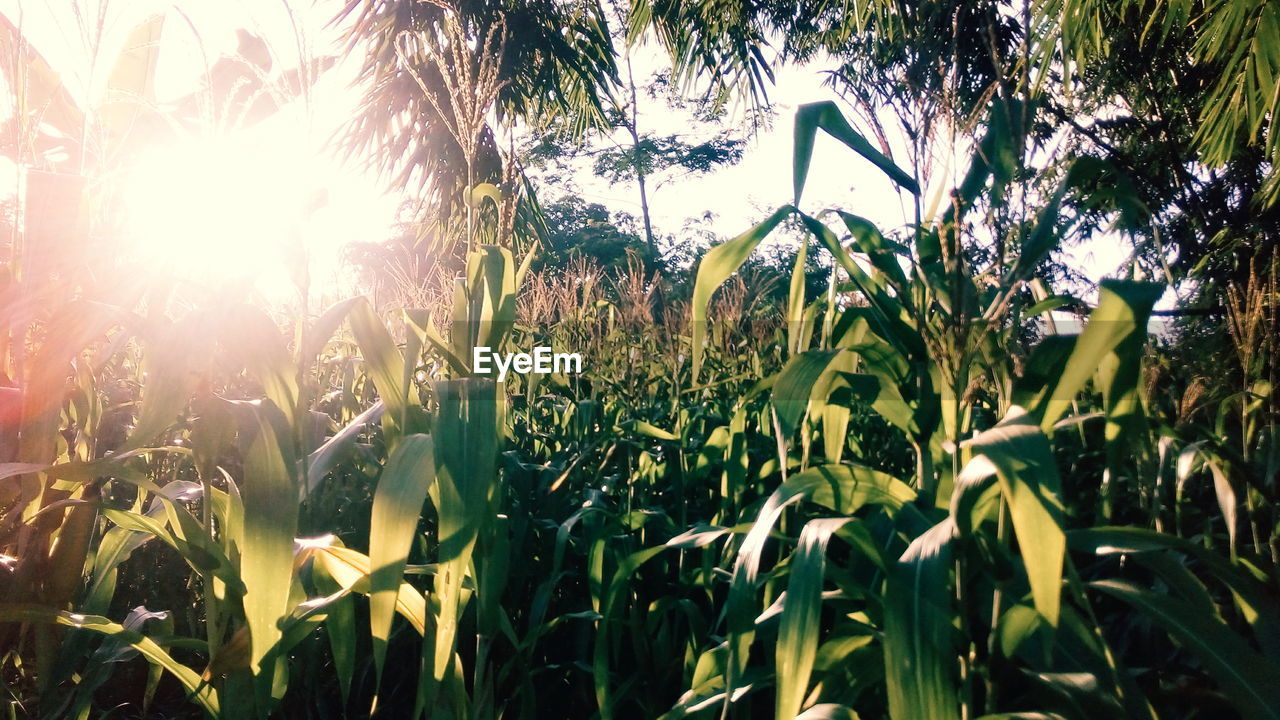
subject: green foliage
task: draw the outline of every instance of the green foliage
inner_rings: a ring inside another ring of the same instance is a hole
[[[537,272],[550,268],[563,270],[574,257],[590,258],[593,263],[610,270],[620,269],[626,265],[629,253],[645,253],[645,242],[635,227],[636,219],[624,213],[612,213],[602,205],[584,200],[573,195],[542,205],[547,227],[541,250],[531,268]]]
[[[683,171],[684,175],[706,173],[722,165],[736,163],[742,158],[745,141],[734,137],[726,130],[709,139],[695,143],[690,143],[675,136],[658,137],[651,134],[642,135],[636,147],[601,151],[593,160],[593,173],[613,184],[635,181],[638,172],[649,174],[670,170]]]
[[[33,359],[0,398],[15,443],[0,467],[0,669],[13,713],[49,718],[178,707],[210,717],[674,718],[1176,718],[1280,716],[1274,677],[1280,664],[1274,363],[1261,356],[1274,326],[1275,281],[1262,271],[1232,296],[1233,393],[1211,411],[1157,383],[1161,351],[1147,333],[1161,284],[1105,280],[1078,333],[1062,333],[1047,311],[1086,305],[1049,287],[1042,265],[1080,220],[1068,203],[1117,203],[1114,167],[1097,158],[1075,158],[1037,192],[1017,193],[1045,104],[998,94],[987,103],[986,129],[947,209],[926,213],[915,177],[860,134],[831,103],[800,108],[793,159],[794,202],[699,258],[687,305],[665,299],[640,261],[561,264],[554,238],[540,273],[514,224],[529,224],[529,198],[472,176],[455,219],[450,301],[384,313],[362,298],[280,324],[260,311],[228,304],[175,315],[161,293],[127,309],[75,300],[28,329]],[[891,232],[841,208],[812,213],[799,206],[819,128],[910,192],[919,220]],[[762,67],[744,7],[715,3],[634,5],[631,29],[654,27],[688,65],[724,60],[719,86]],[[473,348],[524,349],[540,345],[584,355],[585,373],[514,374],[501,384],[472,367]],[[745,278],[767,236],[786,226],[802,235],[799,252],[769,266],[791,276],[757,298]],[[565,204],[550,226],[567,237],[594,217],[602,246],[638,240],[592,206]],[[400,17],[381,5],[362,9],[361,20],[390,53],[382,24],[444,23],[449,8],[435,4]],[[511,51],[571,50],[583,37],[538,38],[565,8],[531,8],[541,24]],[[884,7],[840,21],[869,22],[891,44],[908,19]],[[466,6],[464,38],[496,25],[496,9]],[[523,87],[502,96],[510,113],[542,103]],[[825,276],[825,292],[809,291],[815,267]],[[571,91],[583,75],[555,76]]]

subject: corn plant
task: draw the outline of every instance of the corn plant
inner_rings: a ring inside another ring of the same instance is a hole
[[[855,680],[883,661],[884,707],[892,717],[954,717],[1011,710],[1004,702],[1028,703],[1023,679],[1001,686],[1020,663],[1070,700],[1032,706],[1059,711],[1080,699],[1061,682],[1073,671],[1119,716],[1156,716],[1106,640],[1089,591],[1125,601],[1201,653],[1200,660],[1246,714],[1274,715],[1277,705],[1252,665],[1269,669],[1275,660],[1248,650],[1248,668],[1197,641],[1189,607],[1126,582],[1107,578],[1085,582],[1067,554],[1067,525],[1051,436],[1090,378],[1102,394],[1110,472],[1140,423],[1139,375],[1147,317],[1160,292],[1159,286],[1104,282],[1101,301],[1080,336],[1049,336],[1032,352],[1021,375],[999,361],[1010,349],[1007,314],[1017,290],[1057,237],[1057,202],[1092,166],[1080,162],[1026,230],[1021,254],[989,278],[970,276],[958,238],[959,216],[985,184],[999,137],[989,137],[949,212],[938,225],[913,229],[913,251],[885,238],[864,220],[836,211],[864,265],[856,260],[824,223],[788,205],[760,225],[708,253],[699,268],[693,303],[695,375],[702,355],[707,302],[714,290],[785,216],[796,214],[845,271],[866,305],[831,306],[832,319],[820,326],[795,298],[788,312],[791,359],[769,384],[781,485],[767,498],[746,537],[725,546],[736,556],[723,610],[724,640],[701,655],[691,687],[670,714],[675,717],[717,706],[740,715],[750,695],[773,684],[774,717],[825,717],[865,706],[867,687]],[[841,459],[849,403],[867,404],[908,438],[917,456],[914,484]],[[796,197],[801,195],[814,131],[821,126],[910,190],[914,183],[850,129],[831,106],[810,106],[797,116]],[[778,548],[767,543],[789,507],[803,500],[835,516],[810,519]],[[997,424],[974,431],[974,370],[988,374]],[[749,662],[758,632],[777,638],[771,672]],[[826,559],[831,536],[840,536],[850,548],[845,563],[833,567]],[[811,465],[809,449],[819,438],[830,463]],[[1248,644],[1223,625],[1214,629],[1244,654]],[[951,487],[949,508],[934,507],[941,480]],[[1200,580],[1160,576],[1177,587],[1204,588]],[[1056,298],[1026,311],[1031,316],[1062,301]],[[798,463],[791,457],[797,429],[801,431]],[[805,350],[818,326],[820,350]],[[772,572],[762,572],[764,555],[776,560]],[[1037,646],[1035,657],[1018,651],[1029,641]],[[1156,535],[1162,550],[1178,543]],[[1243,618],[1258,617],[1246,599]],[[949,454],[950,470],[937,461]]]

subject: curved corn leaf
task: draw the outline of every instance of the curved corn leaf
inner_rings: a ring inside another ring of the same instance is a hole
[[[371,563],[368,556],[337,544],[336,538],[328,536],[319,540],[301,541],[303,555],[321,564],[325,573],[344,590],[367,595],[369,591],[368,579],[371,571]],[[425,634],[429,621],[426,611],[426,600],[424,595],[406,582],[401,582],[396,599],[396,611],[406,619],[418,634]]]
[[[403,368],[403,357],[389,333],[368,302],[364,301],[352,306],[349,311],[351,327],[361,351],[367,375],[371,378],[380,398],[386,409],[383,419],[384,424],[391,431],[388,443],[393,445],[398,435],[411,431],[405,426],[408,421],[408,391],[402,380]]]
[[[160,434],[175,425],[191,397],[196,385],[195,362],[205,361],[212,355],[211,336],[207,331],[208,319],[197,314],[158,329],[151,329],[143,355],[143,365],[147,380],[142,386],[142,408],[137,421],[122,451],[136,449],[153,443]]]
[[[821,703],[813,706],[796,716],[796,720],[859,720],[859,715],[851,709],[842,705],[831,703]]]
[[[777,225],[794,211],[793,206],[788,205],[779,209],[759,224],[738,236],[708,250],[699,263],[690,304],[692,329],[692,379],[694,383],[698,382],[706,335],[707,311],[712,296],[721,284],[737,271],[759,244]]]
[[[804,188],[811,160],[817,130],[820,128],[871,162],[895,182],[914,194],[919,194],[919,187],[914,179],[873,146],[860,134],[851,127],[835,103],[830,101],[804,104],[796,112],[793,151],[793,203],[798,205]]]
[[[957,650],[952,639],[954,610],[951,601],[951,543],[954,531],[954,523],[947,518],[914,540],[892,568],[886,583],[884,606],[884,662],[891,718],[895,720],[955,720],[959,710],[956,686]]]
[[[380,400],[355,417],[345,426],[308,455],[306,461],[307,494],[313,493],[329,472],[346,457],[357,436],[366,431],[368,425],[378,421],[387,406]]]
[[[1006,713],[992,714],[981,716],[976,720],[1067,720],[1064,716],[1054,713],[1026,712],[1018,712],[1016,713]]]
[[[353,596],[348,591],[328,606],[325,625],[344,708],[348,705],[350,700],[350,688],[355,669],[357,634]],[[343,591],[341,584],[328,573],[324,563],[316,562],[313,566],[313,577],[319,590],[323,593],[331,595]]]
[[[193,700],[213,718],[221,717],[218,698],[213,687],[203,682],[196,672],[176,661],[153,640],[100,616],[83,615],[30,605],[0,604],[0,621],[15,622],[51,623],[98,632],[135,649],[150,662],[162,668],[176,678],[190,694]]]
[[[927,356],[925,345],[919,333],[913,329],[911,317],[900,294],[891,294],[881,281],[867,273],[853,258],[840,243],[833,231],[822,221],[806,214],[796,211],[804,225],[827,249],[840,266],[849,274],[850,279],[870,304],[870,311],[865,314],[874,331],[906,358],[923,358]]]
[[[1197,611],[1193,605],[1122,581],[1104,580],[1090,583],[1091,587],[1127,603],[1144,613],[1200,658],[1206,670],[1221,686],[1230,700],[1246,717],[1280,719],[1280,686],[1275,680],[1280,674],[1280,667],[1255,651],[1218,618]]]
[[[826,548],[833,533],[854,520],[850,518],[820,518],[808,522],[802,530],[797,547],[790,560],[790,572],[778,630],[778,638],[775,650],[777,683],[775,718],[785,720],[797,717],[803,703],[814,664],[820,634],[821,604],[826,561]]]
[[[859,251],[866,255],[872,264],[899,292],[899,296],[904,303],[910,300],[906,292],[902,292],[908,286],[908,281],[900,263],[901,259],[910,257],[908,248],[897,242],[886,238],[873,223],[866,219],[837,209],[836,214],[840,217],[857,247]]]
[[[1057,626],[1065,552],[1065,539],[1059,480],[1048,439],[1027,413],[1016,406],[1001,422],[966,443],[976,458],[970,463],[989,463],[994,469],[1007,502],[1036,607],[1051,626]]]
[[[157,62],[160,51],[160,39],[164,21],[164,14],[157,14],[146,19],[132,30],[115,61],[108,77],[104,97],[97,99],[95,109],[99,120],[110,137],[117,140],[126,135],[139,115],[155,103],[154,81]]]
[[[353,306],[360,302],[367,302],[361,297],[353,297],[335,303],[325,310],[305,331],[305,339],[299,356],[302,361],[308,363],[313,361],[332,337],[344,320],[346,320]]]
[[[814,350],[803,352],[794,356],[788,361],[779,374],[772,391],[772,400],[778,414],[778,418],[784,440],[789,440],[807,409],[813,388],[832,361],[842,351],[838,350]]]
[[[1179,497],[1185,484],[1200,464],[1209,469],[1213,480],[1215,495],[1227,530],[1229,547],[1233,557],[1236,551],[1237,543],[1239,504],[1235,488],[1219,460],[1211,453],[1204,450],[1201,443],[1192,443],[1180,453],[1177,464],[1177,484]]]
[[[1280,606],[1280,600],[1271,587],[1220,554],[1183,538],[1142,528],[1122,527],[1096,527],[1069,531],[1067,535],[1068,543],[1073,551],[1105,555],[1136,555],[1161,551],[1176,551],[1195,559],[1210,571],[1213,577],[1228,587],[1242,615],[1251,625],[1259,645],[1272,662],[1280,663],[1280,613],[1274,609]]]
[[[767,498],[758,516],[739,549],[730,584],[726,610],[730,662],[726,674],[729,697],[738,687],[738,683],[745,673],[759,609],[755,595],[762,554],[765,544],[786,507],[804,499],[849,516],[866,504],[878,504],[895,511],[915,498],[915,492],[903,482],[884,473],[860,465],[821,465],[793,475]]]
[[[1132,335],[1144,336],[1151,310],[1163,291],[1163,285],[1113,280],[1103,280],[1099,288],[1100,300],[1083,331],[1075,342],[1060,374],[1050,377],[1048,383],[1036,392],[1028,394],[1028,411],[1040,418],[1040,427],[1048,433],[1070,406],[1072,401],[1098,369],[1105,359]]]
[[[418,519],[434,477],[434,463],[431,436],[415,434],[406,436],[397,444],[379,478],[373,501],[370,520],[369,555],[372,569],[369,582],[370,630],[373,642],[373,653],[379,688],[398,593],[411,544],[417,530]]]

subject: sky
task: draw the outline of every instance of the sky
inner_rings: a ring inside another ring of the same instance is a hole
[[[248,268],[259,275],[258,287],[268,295],[290,292],[287,266],[300,256],[285,246],[293,241],[303,248],[316,286],[351,287],[340,259],[345,244],[389,237],[403,194],[362,168],[333,159],[330,140],[351,115],[360,94],[352,85],[359,57],[345,54],[314,88],[308,105],[294,103],[253,129],[219,137],[196,137],[154,150],[140,161],[129,186],[138,233],[153,254],[173,256],[176,234],[193,250],[183,257],[202,272],[224,264],[227,272]],[[259,0],[72,0],[61,3],[0,0],[0,12],[22,26],[83,106],[101,97],[105,71],[90,74],[75,6],[91,27],[104,6],[105,47],[122,48],[132,27],[155,12],[166,14],[154,89],[160,105],[186,94],[201,81],[206,60],[236,49],[236,27],[249,28],[268,42],[278,68],[296,66],[300,57],[334,53],[341,29],[330,24],[334,4]],[[752,136],[742,161],[699,176],[683,177],[652,189],[651,204],[658,231],[677,234],[687,219],[712,213],[707,226],[719,236],[731,237],[747,229],[774,208],[791,201],[791,155],[794,112],[802,103],[837,99],[814,67],[782,67],[770,92],[775,111],[773,126]],[[908,221],[903,200],[881,172],[836,141],[819,134],[802,209],[811,212],[834,206],[863,216],[884,228],[898,227]],[[590,201],[639,215],[638,195],[633,185],[610,185],[584,169],[574,175],[574,190]],[[1116,239],[1103,237],[1069,253],[1073,263],[1092,281],[1114,272],[1126,254]],[[641,124],[657,134],[690,132],[687,115],[664,108],[660,99],[642,105]],[[659,51],[651,46],[634,51],[638,79],[663,65]],[[328,202],[300,221],[297,213],[281,217],[275,208],[303,206],[320,193]],[[193,205],[193,197],[217,200],[217,207],[241,207],[233,217]],[[13,175],[0,168],[0,181]]]

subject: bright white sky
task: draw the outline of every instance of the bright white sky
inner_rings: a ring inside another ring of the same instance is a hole
[[[299,258],[278,240],[289,230],[254,213],[266,194],[288,192],[287,204],[300,204],[318,190],[328,193],[329,203],[299,226],[314,283],[341,294],[340,249],[349,242],[387,238],[401,198],[362,169],[342,166],[327,153],[330,138],[351,114],[359,93],[350,87],[358,57],[344,57],[314,89],[309,108],[297,102],[250,132],[216,139],[193,138],[185,146],[161,148],[143,163],[139,215],[149,215],[157,250],[173,251],[174,231],[164,225],[190,221],[200,211],[182,204],[194,187],[200,195],[216,195],[224,205],[249,206],[241,218],[205,218],[205,233],[191,233],[187,243],[221,245],[228,268],[250,267],[260,274],[258,287],[271,296],[287,286],[286,264]],[[83,0],[59,3],[0,0],[0,12],[21,25],[83,105],[102,91],[91,92],[85,44],[74,10],[78,5],[90,26],[105,6],[106,57],[113,57],[135,25],[157,11],[166,14],[156,78],[156,98],[161,104],[188,93],[200,82],[205,64],[236,48],[235,28],[244,27],[265,38],[275,58],[274,70],[295,66],[301,56],[334,53],[339,29],[328,26],[335,4],[254,0]],[[711,229],[723,237],[740,233],[773,209],[791,200],[792,116],[801,103],[835,98],[815,71],[801,67],[781,68],[771,95],[777,110],[775,126],[754,137],[741,163],[659,186],[650,195],[658,231],[676,233],[687,218],[714,213]],[[900,198],[878,170],[830,138],[819,136],[802,207],[811,211],[835,206],[864,216],[883,227],[896,227],[907,221]],[[638,195],[631,185],[612,186],[582,171],[574,178],[584,198],[639,215]],[[1113,272],[1125,254],[1116,244],[1099,241],[1072,254],[1087,276],[1095,280]],[[686,116],[668,111],[656,98],[641,119],[645,129],[661,134],[689,131]],[[637,81],[647,75],[643,66],[660,67],[654,49],[637,51]],[[266,263],[245,260],[260,257],[273,244],[272,259]],[[94,75],[100,87],[109,69],[109,62]],[[208,256],[193,256],[197,263],[208,262]],[[0,179],[13,176],[0,167]]]

